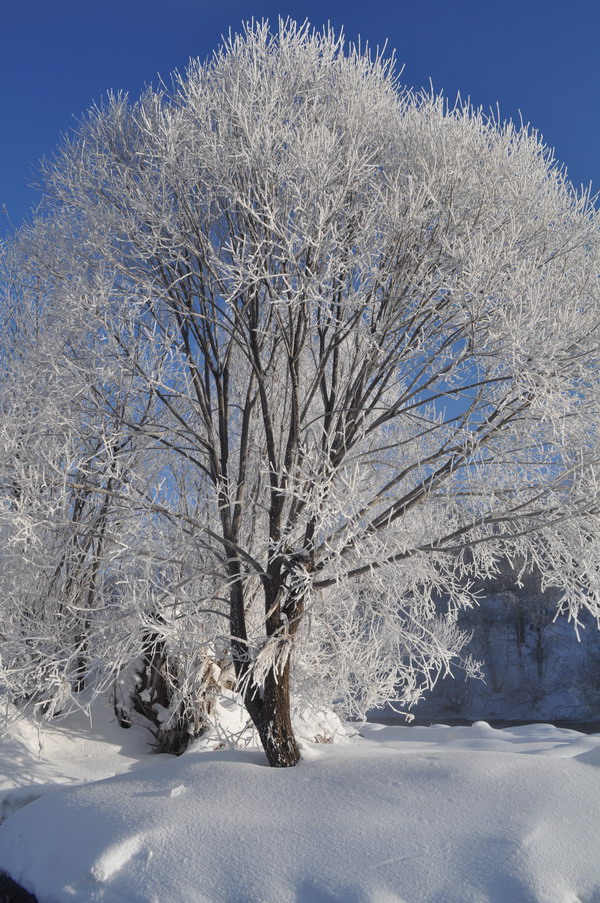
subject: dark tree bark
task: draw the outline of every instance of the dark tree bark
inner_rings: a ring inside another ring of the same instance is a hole
[[[245,705],[258,732],[270,766],[275,767],[288,767],[296,765],[300,758],[300,751],[294,733],[291,719],[290,676],[290,664],[289,660],[279,673],[272,669],[268,673],[260,693],[255,687],[246,694]]]
[[[296,765],[300,758],[300,751],[294,733],[291,716],[291,651],[287,648],[285,660],[275,658],[273,665],[264,676],[259,687],[253,680],[252,667],[253,663],[248,656],[244,598],[241,580],[237,579],[231,590],[231,633],[235,639],[233,646],[235,668],[239,685],[242,689],[245,706],[258,733],[270,766],[275,767],[288,767]],[[292,644],[298,629],[304,609],[304,592],[300,575],[308,566],[308,558],[296,555],[286,560],[278,558],[271,562],[270,575],[264,582],[267,639],[283,638]],[[239,562],[230,562],[230,573],[240,575]]]

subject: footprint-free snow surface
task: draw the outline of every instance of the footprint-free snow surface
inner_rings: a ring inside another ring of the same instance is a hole
[[[360,736],[338,745],[303,743],[303,760],[296,769],[269,769],[260,750],[190,750],[180,758],[147,756],[136,728],[126,732],[104,723],[92,730],[47,728],[40,757],[32,731],[0,741],[6,818],[0,828],[0,867],[46,903],[364,903],[600,903],[600,738],[541,724],[496,731],[481,721],[470,727],[392,727],[364,724]]]

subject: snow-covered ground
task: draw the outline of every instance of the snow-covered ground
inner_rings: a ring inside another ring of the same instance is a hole
[[[0,828],[0,866],[45,903],[309,903],[536,903],[600,903],[600,734],[591,736],[543,725],[496,731],[483,722],[467,728],[361,726],[361,734],[342,744],[302,744],[303,760],[296,769],[270,770],[260,750],[210,750],[194,746],[180,758],[148,756],[144,732],[135,727],[125,732],[114,723],[107,709],[97,712],[92,729],[79,717],[44,728],[41,753],[37,730],[27,723],[0,742],[1,790],[6,818]]]

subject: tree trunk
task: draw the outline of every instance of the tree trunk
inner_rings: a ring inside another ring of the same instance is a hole
[[[258,732],[270,766],[275,767],[290,767],[296,765],[300,758],[300,753],[291,722],[290,691],[290,664],[288,660],[281,672],[272,670],[266,676],[262,692],[252,684],[247,691],[245,701],[246,707]]]
[[[230,572],[233,579],[230,591],[230,624],[234,665],[238,684],[242,689],[245,707],[259,735],[270,767],[290,767],[296,765],[301,757],[292,726],[290,683],[291,660],[289,655],[282,666],[277,659],[258,687],[252,680],[252,663],[249,658],[245,614],[243,586],[240,577],[241,569],[238,562],[232,558],[230,562]],[[304,608],[303,590],[282,591],[281,563],[277,563],[266,596],[266,633],[268,638],[278,637],[282,629],[282,612],[285,616],[289,637],[293,639],[297,631]],[[288,561],[286,571],[290,572],[296,563]],[[301,568],[307,566],[302,559]]]
[[[538,683],[541,684],[544,678],[545,652],[543,638],[543,627],[542,630],[538,629],[536,638],[535,651],[535,655],[536,667]]]

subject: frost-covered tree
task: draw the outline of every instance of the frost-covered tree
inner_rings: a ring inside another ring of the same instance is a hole
[[[125,531],[124,507],[114,501],[113,490],[124,485],[124,459],[128,459],[131,440],[116,421],[93,419],[82,402],[90,387],[88,366],[59,366],[70,340],[69,329],[58,311],[45,309],[32,280],[11,279],[2,304],[0,398],[0,579],[2,587],[2,693],[4,700],[24,698],[52,713],[64,702],[70,686],[83,689],[92,660],[99,652],[97,640],[90,650],[90,630],[100,599],[114,594],[103,556],[111,534]],[[10,254],[3,259],[6,277],[13,273]]]
[[[272,766],[294,765],[300,756],[290,717],[292,688],[304,700],[336,702],[354,713],[390,700],[408,707],[459,653],[464,639],[453,623],[458,608],[474,603],[470,581],[491,575],[501,555],[536,564],[574,618],[582,605],[599,617],[598,470],[599,233],[597,213],[588,195],[575,192],[536,133],[401,87],[388,59],[345,47],[341,37],[285,22],[274,35],[261,23],[228,40],[207,65],[194,62],[169,90],[150,90],[135,104],[118,95],[90,113],[45,169],[46,210],[17,240],[21,273],[36,272],[45,300],[79,338],[59,349],[66,371],[90,374],[84,400],[99,422],[110,421],[143,448],[147,468],[131,473],[126,496],[147,532],[178,524],[177,548],[165,553],[161,580],[174,611],[196,604],[216,620],[209,647],[221,655],[227,643],[239,690]],[[193,571],[202,605],[174,578],[175,564]],[[123,385],[144,416],[119,406]]]
[[[158,748],[182,752],[191,737],[202,732],[220,678],[229,683],[222,651],[214,645],[215,630],[203,601],[209,582],[203,569],[186,564],[191,542],[190,515],[193,508],[184,497],[185,473],[169,474],[171,511],[178,497],[177,518],[158,522],[147,495],[167,479],[167,469],[151,447],[154,439],[142,430],[152,408],[123,369],[117,372],[99,364],[97,338],[88,331],[85,317],[57,305],[32,256],[24,263],[20,243],[6,249],[2,259],[2,293],[0,312],[0,541],[1,628],[0,683],[3,716],[33,711],[50,718],[75,706],[87,708],[95,695],[110,687],[119,717],[128,722],[132,706],[148,717]],[[45,223],[36,248],[44,273],[65,269],[60,244]]]

